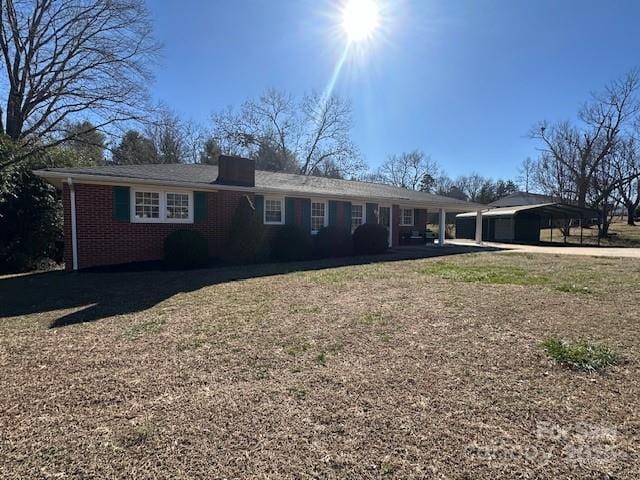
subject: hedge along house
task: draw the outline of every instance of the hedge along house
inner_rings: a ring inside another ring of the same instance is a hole
[[[297,224],[314,235],[322,226],[339,225],[351,230],[363,223],[381,223],[389,229],[389,246],[398,246],[401,232],[426,229],[427,211],[439,210],[442,225],[446,211],[462,212],[482,206],[450,198],[379,184],[255,170],[254,161],[236,157],[220,156],[219,166],[184,164],[173,164],[37,169],[36,174],[63,189],[65,260],[67,270],[163,259],[163,241],[171,231],[185,228],[198,230],[207,238],[210,255],[214,257],[223,256],[232,219],[241,198],[246,195],[252,200],[268,231],[285,224]],[[441,228],[440,244],[444,244],[444,228]]]

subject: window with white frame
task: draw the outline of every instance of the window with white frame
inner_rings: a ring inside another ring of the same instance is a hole
[[[135,218],[142,221],[145,220],[160,220],[160,192],[136,191],[135,194]]]
[[[166,193],[166,219],[180,219],[184,220],[189,218],[189,195],[186,193]]]
[[[361,204],[352,204],[351,209],[351,221],[352,233],[359,225],[363,224],[364,218],[364,206]]]
[[[264,198],[264,224],[284,224],[284,202],[282,198]]]
[[[323,227],[327,225],[326,218],[327,220],[327,213],[326,202],[317,202],[311,201],[311,228],[312,234],[316,233]]]
[[[132,189],[132,221],[142,223],[193,223],[193,196],[192,192],[181,192],[137,189]]]
[[[411,208],[401,208],[400,214],[401,226],[413,226],[414,224],[414,210]]]

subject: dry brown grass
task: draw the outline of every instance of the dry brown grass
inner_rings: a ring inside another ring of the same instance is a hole
[[[0,319],[0,478],[16,478],[632,478],[639,477],[640,388],[639,347],[640,262],[632,260],[502,254],[482,254],[345,267],[226,281],[224,271],[163,272],[67,275],[60,272],[0,279],[0,315],[12,315]],[[571,339],[584,338],[608,344],[626,360],[601,375],[576,372],[555,365],[546,358],[540,344],[548,336]],[[485,275],[487,266],[515,278],[522,272],[547,279],[543,282],[508,281],[502,276]],[[556,288],[566,284],[588,287],[588,294]],[[256,268],[241,275],[273,273]]]

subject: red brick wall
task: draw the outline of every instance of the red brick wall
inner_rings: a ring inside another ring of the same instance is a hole
[[[75,184],[78,252],[78,264],[80,268],[135,262],[159,260],[163,257],[163,243],[166,236],[172,231],[178,229],[194,229],[200,231],[208,240],[210,257],[216,257],[222,254],[226,241],[232,218],[239,201],[245,192],[228,191],[208,192],[207,221],[202,223],[186,224],[150,223],[131,223],[118,221],[113,218],[113,187],[104,185]],[[63,195],[65,219],[65,260],[68,271],[72,266],[69,188],[65,185]],[[249,194],[252,199],[254,194]]]

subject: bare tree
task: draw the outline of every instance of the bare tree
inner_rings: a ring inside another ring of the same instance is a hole
[[[424,184],[426,174],[432,178],[436,177],[440,170],[436,162],[419,150],[415,150],[410,152],[404,152],[398,155],[389,155],[387,159],[379,168],[375,177],[381,182],[400,187],[417,190]]]
[[[635,225],[634,219],[636,211],[640,205],[640,152],[637,139],[633,137],[629,137],[620,144],[615,166],[618,177],[622,180],[618,188],[618,192],[621,202],[627,210],[627,221],[628,225]]]
[[[148,66],[159,49],[152,36],[151,21],[143,0],[0,0],[0,54],[4,62],[6,92],[5,111],[0,111],[0,131],[19,143],[19,153],[1,163],[0,168],[19,161],[30,154],[43,151],[71,139],[64,125],[78,115],[88,118],[97,129],[104,129],[118,122],[141,118],[146,100],[146,85],[150,78]]]
[[[174,113],[167,110],[162,110],[156,118],[147,123],[145,130],[146,136],[154,145],[157,152],[157,163],[184,163],[187,155],[187,145],[185,127],[179,117]]]
[[[298,104],[292,95],[272,89],[264,93],[259,99],[245,101],[237,113],[230,108],[214,115],[214,137],[224,153],[255,157],[260,149],[266,148],[280,156],[282,165],[297,165],[299,173],[310,175],[353,176],[364,168],[357,150],[350,139],[351,123],[351,110],[349,105],[337,97],[327,97],[314,93],[306,95]]]
[[[464,193],[469,200],[474,201],[478,201],[484,185],[487,183],[487,179],[475,172],[467,176],[464,175],[457,177],[454,183],[457,188]]]
[[[539,159],[535,162],[534,173],[534,182],[545,195],[558,199],[563,202],[569,204],[577,204],[577,188],[575,184],[575,180],[570,171],[558,157],[542,151]]]
[[[617,166],[621,162],[620,157],[623,153],[623,149],[618,146],[600,162],[592,177],[591,188],[588,194],[589,203],[600,211],[599,233],[601,237],[607,237],[610,224],[620,203],[620,198],[617,194],[620,187],[624,180],[620,178]]]
[[[609,84],[602,93],[592,95],[592,99],[579,112],[579,125],[573,125],[568,122],[553,124],[541,122],[531,130],[530,137],[542,141],[544,153],[563,168],[555,170],[564,171],[572,177],[572,183],[575,190],[574,194],[579,207],[585,207],[594,176],[607,156],[611,154],[621,133],[629,126],[640,110],[637,94],[640,85],[640,81],[637,71],[632,71],[622,78]]]
[[[529,157],[525,158],[518,169],[518,175],[517,180],[518,184],[524,191],[528,193],[533,188],[535,175],[536,162]]]

